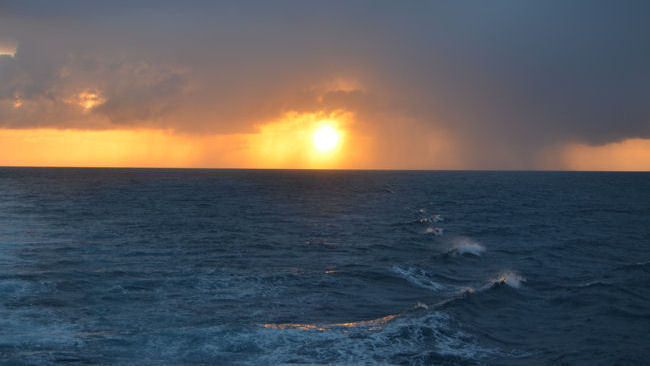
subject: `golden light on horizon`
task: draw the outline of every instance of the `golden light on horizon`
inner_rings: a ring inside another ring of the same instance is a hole
[[[227,134],[194,134],[171,130],[147,129],[94,130],[26,129],[0,129],[0,166],[152,167],[302,169],[389,169],[405,166],[390,158],[403,156],[400,151],[410,151],[406,145],[377,145],[372,136],[363,135],[353,124],[351,114],[342,113],[332,116],[309,113],[289,113],[280,119],[260,126],[258,132]],[[650,170],[650,139],[628,139],[620,142],[598,146],[567,144],[546,157],[545,169],[592,170]],[[441,131],[427,138],[426,148],[417,153],[430,159],[440,159],[437,166],[418,165],[417,159],[406,169],[458,169],[464,165],[462,143],[455,140],[454,136]],[[322,151],[315,147],[313,136],[327,120],[339,134],[339,140],[332,150]]]
[[[37,166],[117,167],[179,167],[193,163],[196,152],[191,140],[183,136],[173,135],[170,131],[160,130],[68,130],[46,129],[0,129],[0,165]]]
[[[32,129],[0,129],[0,165],[44,166],[151,167],[243,168],[320,169],[358,168],[367,166],[370,157],[371,140],[353,129],[354,117],[352,113],[344,111],[308,113],[290,112],[275,120],[259,125],[255,132],[230,134],[195,134],[172,130],[146,129],[91,130],[42,128]]]
[[[325,124],[315,129],[313,136],[313,141],[314,147],[318,150],[322,152],[328,152],[334,149],[338,145],[339,139],[339,132],[333,127],[329,124]]]
[[[17,49],[16,45],[11,43],[0,43],[0,56],[4,56],[15,57]]]
[[[355,155],[360,146],[346,143],[350,127],[354,122],[353,114],[346,111],[337,111],[329,113],[321,112],[309,113],[289,112],[277,120],[260,125],[258,133],[250,135],[248,140],[251,148],[251,161],[255,161],[260,168],[271,168],[275,167],[286,168],[298,167],[302,168],[321,169],[341,168],[351,156]]]
[[[562,168],[571,170],[594,171],[646,171],[650,170],[650,139],[634,138],[597,146],[593,146],[584,144],[569,144],[563,147],[560,151],[560,158],[564,164]]]

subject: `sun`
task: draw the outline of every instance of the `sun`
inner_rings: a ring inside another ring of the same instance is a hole
[[[323,152],[331,151],[333,149],[338,145],[339,139],[339,132],[335,128],[330,125],[323,125],[314,131],[313,136],[313,143],[315,148],[320,151]]]

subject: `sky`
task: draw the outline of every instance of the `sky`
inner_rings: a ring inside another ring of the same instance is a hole
[[[434,169],[650,170],[650,2],[643,0],[502,1],[113,1],[109,2],[0,0],[0,165],[253,168]],[[337,144],[327,151],[317,150],[313,136],[323,126],[337,130]]]

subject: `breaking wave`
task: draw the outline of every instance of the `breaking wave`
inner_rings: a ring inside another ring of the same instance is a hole
[[[425,288],[430,290],[437,291],[444,289],[444,286],[430,279],[430,275],[424,270],[413,267],[405,267],[397,265],[392,266],[392,271],[396,274],[405,279],[410,283],[419,287]]]
[[[505,285],[517,289],[521,287],[522,283],[526,282],[525,278],[517,273],[512,271],[504,271],[499,274],[494,278],[489,281],[489,285],[486,287],[491,287]]]
[[[334,324],[263,324],[252,334],[241,334],[236,337],[250,337],[249,342],[255,342],[263,354],[257,357],[256,361],[271,364],[298,363],[325,363],[346,364],[373,363],[408,364],[454,363],[480,360],[491,355],[500,354],[499,350],[488,348],[480,345],[475,337],[463,331],[449,315],[439,311],[430,311],[424,306],[406,314],[391,315],[373,320]]]
[[[444,234],[444,229],[436,227],[428,227],[425,232],[428,234],[432,234],[436,236],[443,236]]]
[[[449,248],[448,254],[455,255],[470,255],[479,256],[483,254],[486,250],[484,246],[468,238],[458,238],[450,249]]]

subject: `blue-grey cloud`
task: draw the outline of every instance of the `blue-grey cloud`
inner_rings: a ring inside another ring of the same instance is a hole
[[[386,2],[376,1],[296,1],[166,2],[2,1],[0,5],[0,34],[18,45],[16,56],[0,55],[0,126],[15,128],[40,126],[94,128],[112,128],[125,125],[156,127],[202,132],[249,131],[253,125],[276,117],[288,110],[315,110],[343,108],[357,112],[360,122],[377,131],[387,127],[447,129],[464,138],[475,150],[473,155],[477,166],[492,164],[491,148],[507,149],[520,158],[520,166],[529,166],[539,150],[549,145],[572,141],[598,144],[633,137],[650,137],[650,2],[633,0],[624,2],[596,1],[550,1],[546,2],[492,1]],[[348,90],[322,90],[317,85],[336,79],[357,80],[362,87]],[[81,93],[95,93],[100,103],[87,110],[72,102]],[[21,108],[11,107],[18,97],[22,102]],[[418,139],[404,131],[404,138]]]

